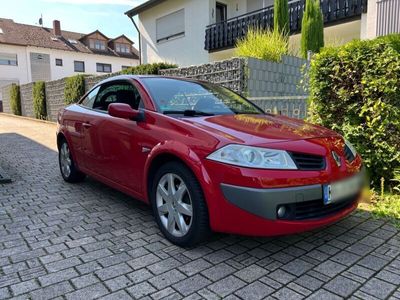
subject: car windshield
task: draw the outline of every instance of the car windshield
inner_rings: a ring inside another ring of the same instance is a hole
[[[141,79],[148,90],[157,106],[159,112],[166,114],[189,116],[206,116],[217,115],[240,114],[263,114],[262,110],[251,103],[247,100],[226,88],[214,84],[193,82],[169,78],[164,78],[151,77]]]

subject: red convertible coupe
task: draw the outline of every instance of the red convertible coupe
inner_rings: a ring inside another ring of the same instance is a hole
[[[352,145],[335,132],[302,121],[264,113],[261,109],[237,94],[221,86],[198,81],[154,76],[118,76],[103,81],[90,90],[78,103],[67,107],[59,112],[57,139],[61,174],[67,182],[77,182],[83,180],[87,174],[112,187],[150,204],[159,227],[168,240],[180,246],[192,245],[206,238],[211,231],[260,236],[282,235],[309,230],[335,222],[347,215],[357,207],[363,180],[362,160]]]

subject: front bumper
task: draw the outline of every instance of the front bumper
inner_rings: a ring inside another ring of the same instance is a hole
[[[361,172],[353,176],[360,178],[356,191],[352,194],[331,204],[324,204],[324,185],[320,184],[298,186],[298,187],[260,189],[237,186],[221,183],[221,189],[226,200],[232,204],[248,212],[268,220],[305,220],[318,219],[326,217],[352,205],[359,197],[363,185],[365,174],[364,168]],[[277,213],[280,207],[284,208],[286,214],[279,216]]]

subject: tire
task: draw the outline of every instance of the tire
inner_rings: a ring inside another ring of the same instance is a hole
[[[60,171],[62,176],[65,181],[71,183],[75,183],[83,181],[85,179],[86,175],[78,170],[75,165],[75,164],[71,155],[69,146],[66,140],[62,139],[59,149],[59,163]]]
[[[207,239],[211,232],[209,224],[209,218],[208,211],[201,186],[191,171],[184,164],[177,162],[170,162],[161,166],[156,173],[151,187],[150,194],[153,211],[156,221],[161,231],[168,240],[174,244],[183,247],[189,247],[197,244]],[[173,186],[172,190],[169,186]],[[174,223],[172,225],[172,218]]]

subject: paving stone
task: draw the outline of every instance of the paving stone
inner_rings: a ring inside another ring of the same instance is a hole
[[[165,273],[152,277],[149,281],[150,283],[158,289],[162,289],[173,284],[178,282],[181,281],[187,277],[177,270],[172,270]]]
[[[218,296],[224,297],[232,293],[233,293],[247,284],[243,281],[231,275],[212,284],[208,287],[211,291],[215,292]]]
[[[376,271],[377,271],[383,268],[388,262],[385,260],[372,255],[368,255],[359,261],[357,264],[373,270]]]
[[[235,273],[235,276],[247,282],[248,283],[250,283],[254,281],[267,274],[269,272],[263,268],[262,268],[257,265],[251,265]]]
[[[303,287],[307,288],[313,291],[314,291],[320,288],[324,283],[324,282],[317,279],[306,274],[303,275],[294,281],[296,283]]]
[[[3,299],[11,298],[11,294],[8,288],[1,288],[0,291],[0,299],[4,300]]]
[[[367,293],[380,299],[384,299],[390,295],[396,288],[396,286],[392,284],[390,284],[386,282],[376,278],[372,278],[363,285],[360,289],[362,291]]]
[[[299,259],[296,259],[281,267],[283,268],[282,269],[294,275],[299,276],[305,273],[313,267],[313,265],[303,260]]]
[[[73,287],[68,281],[59,283],[36,290],[30,293],[30,297],[34,300],[39,299],[37,300],[42,300],[53,299],[57,297],[62,296],[75,290],[74,289]]]
[[[66,294],[65,296],[67,300],[78,299],[86,299],[84,300],[98,298],[105,295],[109,293],[107,289],[105,288],[103,284],[99,283],[98,284],[92,285],[75,291],[71,293]]]
[[[100,298],[98,299],[105,300],[131,300],[132,298],[126,291],[122,290],[120,291],[106,295],[106,296]]]
[[[359,288],[360,284],[354,281],[349,279],[342,276],[338,276],[323,286],[325,287],[323,288],[331,292],[339,295],[345,298],[346,298],[353,294],[355,290]]]
[[[178,283],[173,285],[173,288],[183,295],[187,296],[195,292],[196,291],[201,289],[207,286],[212,282],[207,279],[199,274],[197,274],[193,276],[181,281]]]
[[[34,280],[30,280],[28,281],[22,282],[11,286],[11,288],[13,295],[17,296],[31,291],[36,289],[40,287],[38,283]]]
[[[247,299],[252,300],[263,299],[269,295],[273,292],[274,292],[274,289],[258,281],[252,283],[237,291],[235,294],[241,298],[247,300]]]
[[[329,277],[333,277],[342,272],[346,269],[346,267],[342,265],[332,261],[327,260],[329,261],[324,262],[316,267],[314,270],[323,274]]]
[[[277,281],[285,285],[296,278],[296,277],[282,270],[279,269],[269,274],[268,277]]]
[[[128,288],[127,291],[130,295],[136,299],[140,298],[155,292],[156,290],[155,288],[148,283],[147,282],[143,282]]]
[[[233,267],[230,266],[225,263],[221,263],[208,269],[200,273],[209,279],[213,281],[216,281],[227,276],[236,271]]]
[[[102,280],[106,280],[111,278],[116,277],[120,275],[130,273],[132,270],[127,264],[123,263],[116,265],[101,269],[101,270],[96,271],[96,275]]]
[[[154,275],[149,272],[149,271],[145,269],[141,269],[127,274],[128,278],[135,284],[139,283],[148,279],[154,276]]]
[[[73,269],[74,268],[68,268],[70,269],[62,270],[57,272],[51,273],[47,275],[39,277],[38,279],[40,283],[43,287],[71,279],[72,278],[79,276],[78,272]]]
[[[292,300],[296,300],[302,299],[306,298],[302,295],[288,288],[284,287],[273,294],[273,296],[279,299]]]
[[[92,273],[91,273],[78,277],[77,277],[71,280],[72,284],[74,285],[76,289],[80,289],[94,284],[99,282],[99,279]]]
[[[328,291],[322,289],[317,291],[305,299],[312,300],[322,300],[320,299],[327,300],[342,300],[343,298]]]
[[[127,276],[123,275],[106,281],[104,283],[107,288],[113,292],[118,290],[123,289],[133,284],[132,282]]]

